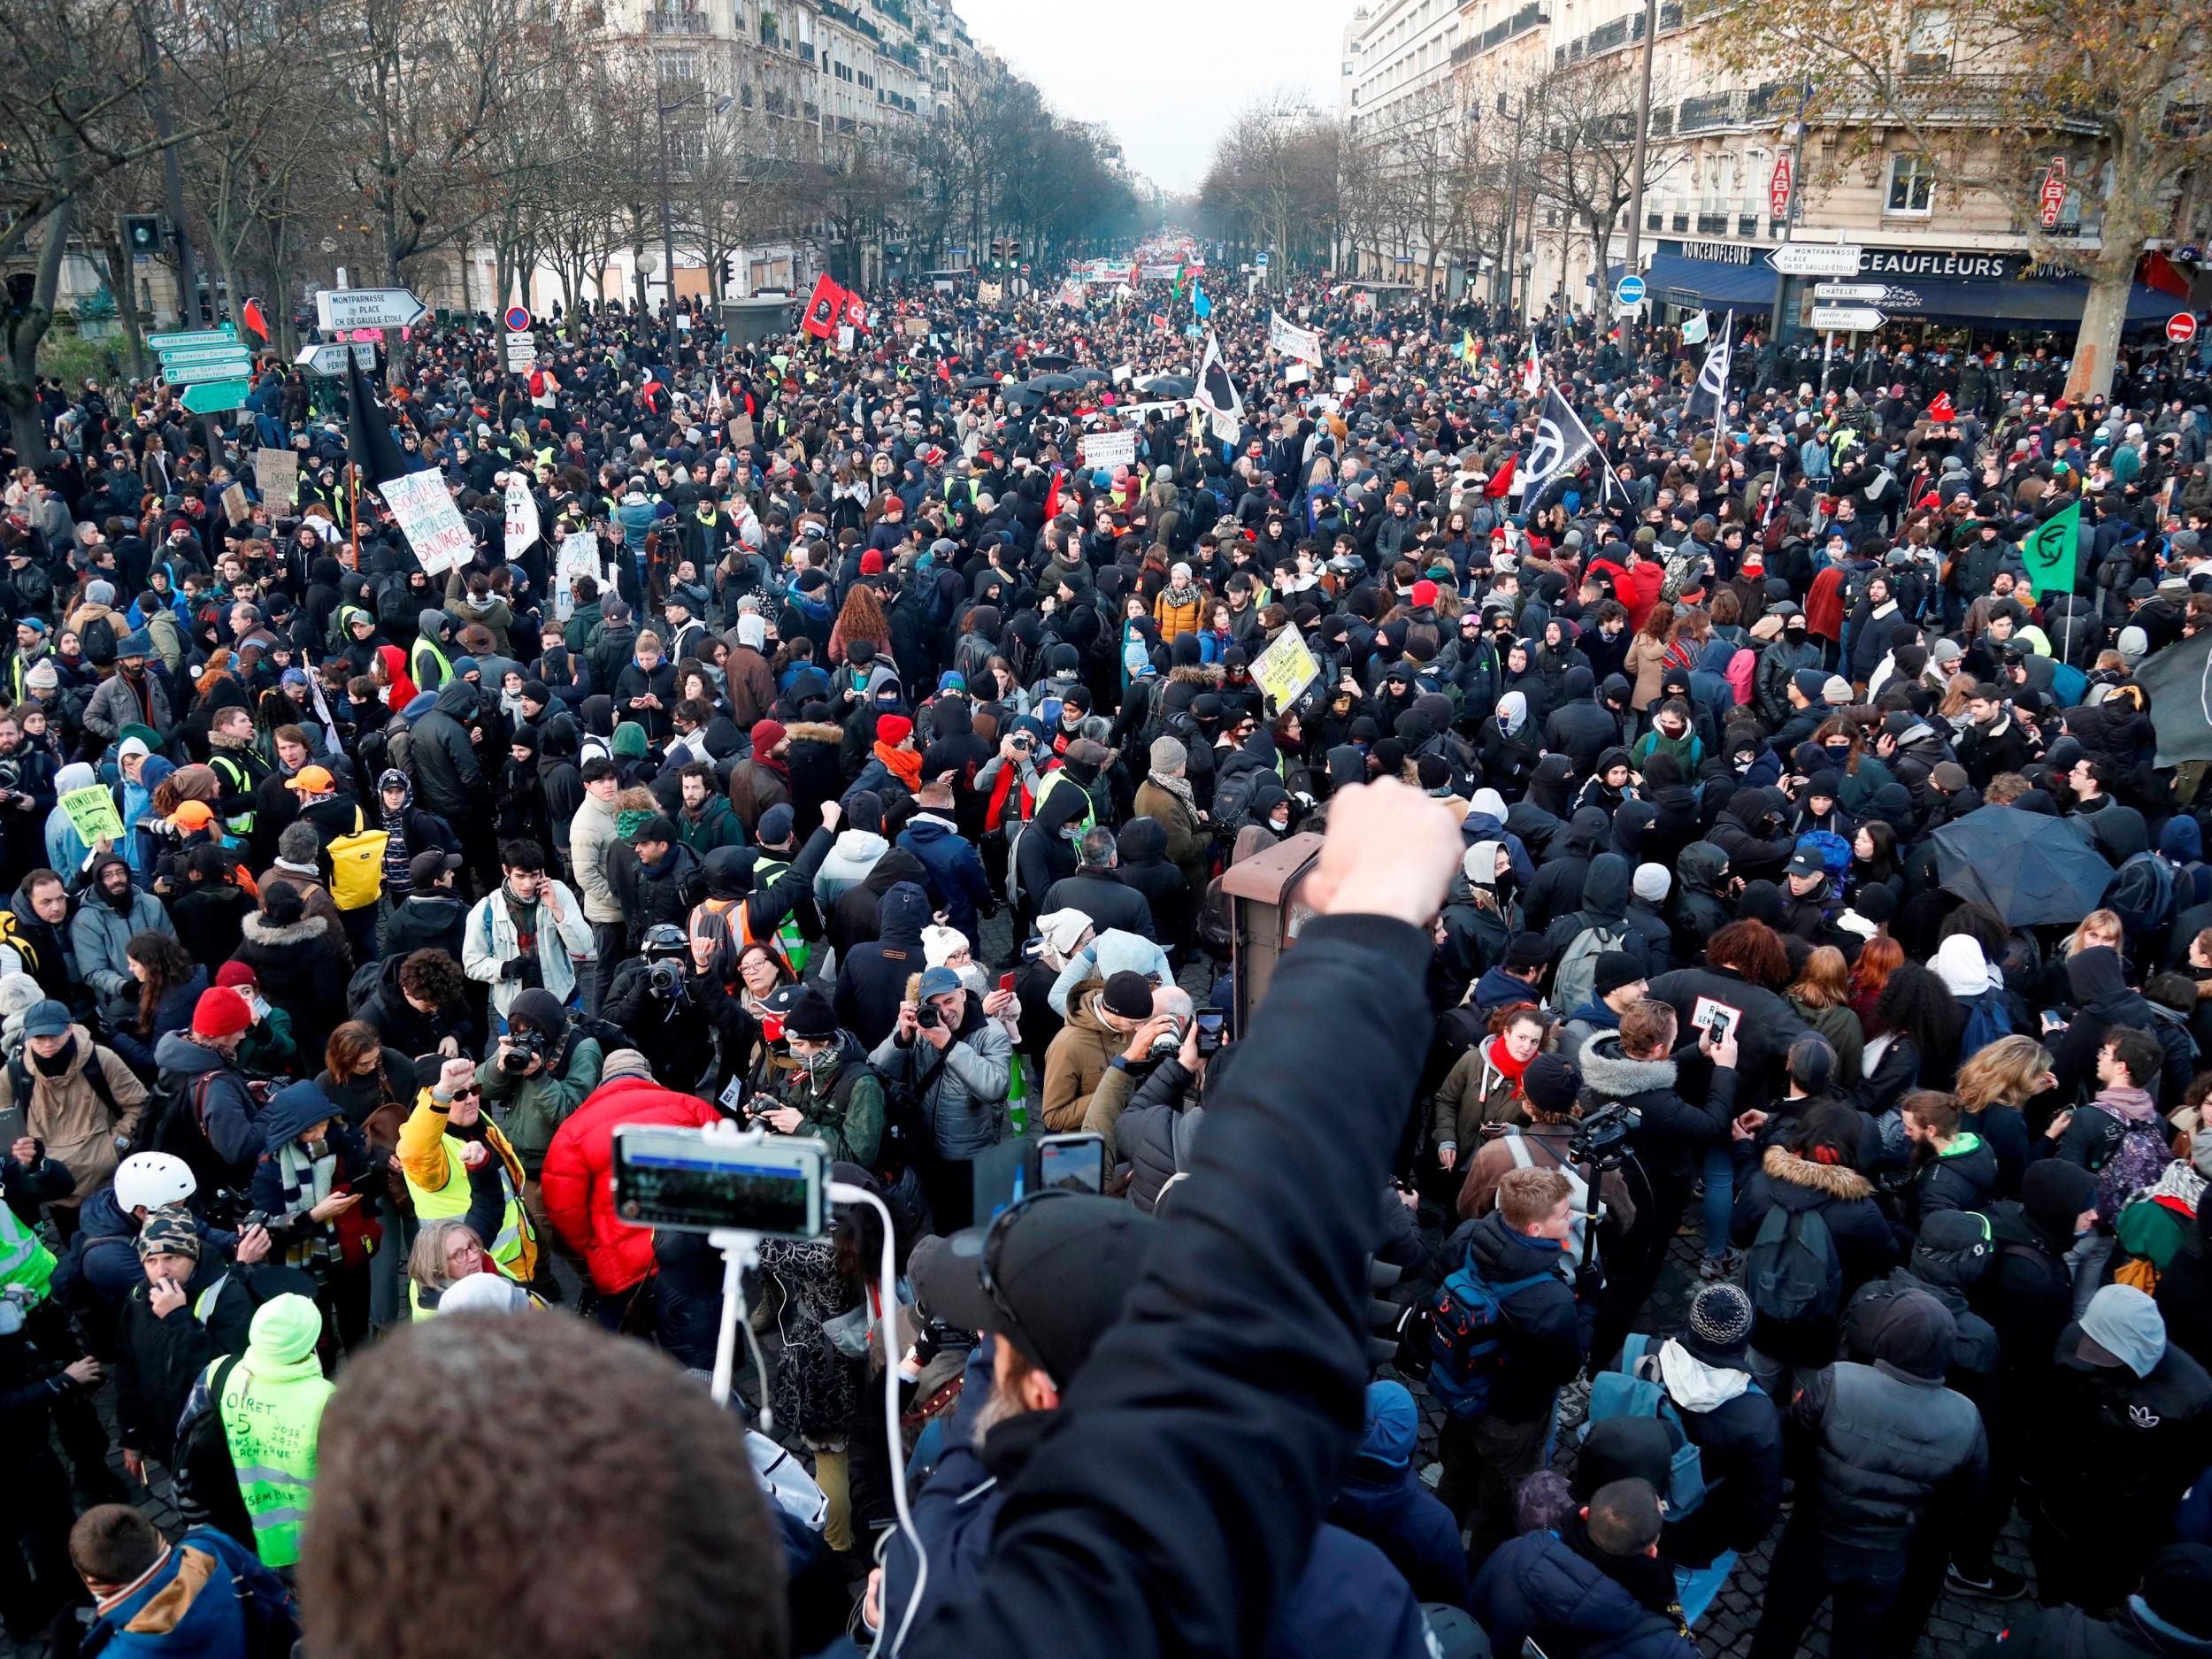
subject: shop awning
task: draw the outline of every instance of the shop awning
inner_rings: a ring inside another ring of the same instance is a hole
[[[1893,292],[1880,307],[1893,319],[1921,319],[1994,328],[2069,325],[2079,322],[2085,306],[2089,283],[2081,278],[2033,278],[2023,280],[1992,282],[1948,280],[1899,280],[1890,285]],[[2173,297],[2139,282],[2133,284],[2127,313],[2130,325],[2162,322],[2182,305]]]
[[[1646,276],[1647,302],[1661,305],[1732,306],[1740,309],[1770,306],[1774,295],[1775,272],[1763,261],[1748,265],[1660,254],[1652,256]],[[1609,289],[1622,273],[1617,264],[1608,273]]]

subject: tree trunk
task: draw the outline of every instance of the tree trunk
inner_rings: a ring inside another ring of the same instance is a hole
[[[2134,251],[2108,248],[2089,272],[2089,288],[2074,348],[2072,365],[2065,388],[2067,397],[2078,400],[2108,396],[2114,380],[2115,360],[2125,320],[2134,275]]]
[[[144,378],[148,372],[148,357],[144,342],[145,324],[138,307],[134,268],[120,238],[119,219],[114,229],[106,234],[102,249],[109,273],[109,288],[116,302],[118,320],[124,333],[128,372],[133,378]]]
[[[66,196],[45,220],[45,243],[41,247],[29,302],[19,306],[12,297],[0,297],[0,319],[4,319],[6,352],[0,361],[0,404],[7,412],[13,447],[20,465],[35,467],[48,456],[47,434],[36,394],[38,347],[50,324],[63,257],[73,214],[74,200]],[[74,183],[73,167],[65,167],[64,180]]]

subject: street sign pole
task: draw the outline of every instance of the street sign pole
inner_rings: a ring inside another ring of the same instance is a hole
[[[1787,275],[1778,265],[1765,352],[1767,372],[1763,383],[1772,383],[1776,376],[1784,324]],[[1804,81],[1796,115],[1792,124],[1794,130],[1787,180],[1793,182],[1801,165],[1806,122],[1804,118],[1813,92],[1809,76]],[[1795,217],[1793,200],[1785,200],[1780,246],[1787,247],[1792,241]]]

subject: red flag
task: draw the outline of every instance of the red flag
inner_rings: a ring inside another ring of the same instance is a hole
[[[849,290],[843,296],[841,321],[858,329],[864,330],[869,327],[867,303],[857,294]]]
[[[242,324],[266,342],[271,337],[269,328],[260,302],[256,298],[248,297],[243,303],[240,314]]]
[[[1058,516],[1060,494],[1064,473],[1062,470],[1056,467],[1045,507],[1045,518],[1048,524]]]
[[[1928,408],[1927,413],[1931,420],[1940,423],[1953,422],[1958,418],[1947,390],[1938,394]]]
[[[1516,472],[1517,454],[1509,454],[1504,463],[1493,476],[1484,488],[1486,496],[1492,499],[1502,499],[1508,495]]]
[[[817,338],[828,339],[833,334],[845,299],[845,291],[825,273],[818,277],[808,303],[802,323],[803,331]]]

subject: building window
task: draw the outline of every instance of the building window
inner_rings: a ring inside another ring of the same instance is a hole
[[[1907,42],[1905,70],[1908,74],[1924,75],[1945,73],[1950,70],[1954,39],[1954,26],[1950,12],[1942,8],[1930,8],[1915,12]]]
[[[1899,215],[1924,215],[1930,212],[1934,179],[1932,166],[1928,157],[1918,154],[1897,154],[1890,157],[1886,212]]]

